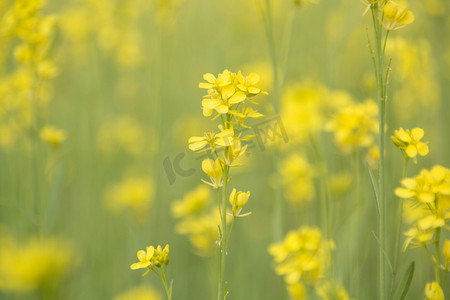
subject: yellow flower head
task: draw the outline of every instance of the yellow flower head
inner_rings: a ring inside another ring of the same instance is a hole
[[[146,274],[155,267],[161,268],[164,265],[168,266],[169,260],[169,245],[166,245],[163,250],[159,244],[156,249],[152,246],[146,247],[146,251],[140,249],[136,254],[140,262],[134,263],[129,267],[133,270],[135,270],[143,268],[147,268],[147,270],[142,276],[148,275]]]
[[[220,133],[216,134],[213,132],[208,132],[202,137],[191,137],[188,142],[190,146],[188,146],[191,151],[200,152],[200,153],[209,150],[213,153],[216,151],[216,147],[221,148],[231,146],[233,142],[234,134],[233,129],[225,129],[221,126],[219,126]]]
[[[444,300],[444,294],[438,282],[434,281],[435,282],[427,283],[425,289],[425,293],[427,300]]]
[[[419,128],[414,128],[410,131],[408,128],[406,131],[402,128],[398,129],[400,130],[395,130],[395,136],[391,136],[392,141],[397,147],[405,152],[408,157],[416,159],[417,154],[424,156],[428,154],[429,150],[427,144],[420,141],[420,140],[424,135],[423,129]]]
[[[383,10],[385,19],[386,19],[386,23],[382,23],[386,30],[396,30],[404,27],[409,24],[411,24],[414,20],[414,14],[405,7],[392,1],[388,1],[385,5]]]
[[[202,165],[202,170],[210,177],[211,181],[212,182],[208,182],[203,180],[202,181],[216,189],[222,186],[223,185],[222,180],[222,175],[223,161],[222,163],[220,159],[213,160],[208,158],[208,159],[203,160]]]
[[[293,300],[301,300],[306,299],[306,292],[305,288],[303,284],[299,282],[294,284],[288,285],[287,289],[290,296]]]
[[[172,215],[176,218],[180,218],[197,214],[203,212],[205,208],[209,207],[212,201],[211,200],[212,196],[209,188],[203,185],[199,185],[195,190],[190,191],[186,193],[182,200],[175,201],[172,205]]]
[[[45,126],[45,127],[41,129],[39,134],[41,139],[46,142],[51,146],[53,147],[57,147],[63,142],[66,140],[67,136],[66,132],[63,130],[59,130],[52,126]]]
[[[334,248],[334,243],[330,240],[324,240],[319,229],[304,226],[295,231],[289,231],[282,242],[270,245],[269,252],[273,257],[277,264],[276,269],[277,274],[284,276],[286,283],[290,284],[294,284],[300,281],[312,284],[316,283],[319,279],[324,277],[327,269],[330,264],[330,253]]]
[[[234,187],[232,191],[230,194],[229,201],[232,206],[232,215],[236,217],[241,217],[249,215],[251,213],[245,213],[247,214],[240,215],[240,213],[242,209],[248,201],[248,200],[250,196],[250,191],[245,192],[239,191],[238,193]]]

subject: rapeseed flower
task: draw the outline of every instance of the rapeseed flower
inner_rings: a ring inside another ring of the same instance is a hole
[[[237,192],[235,188],[234,188],[230,194],[229,201],[232,207],[232,215],[235,217],[243,217],[249,215],[250,213],[243,214],[241,215],[240,213],[242,209],[248,201],[248,200],[250,196],[250,191],[245,192],[239,191]]]
[[[425,293],[427,300],[444,300],[444,294],[438,282],[434,281],[434,282],[427,283],[425,289]]]
[[[282,184],[284,188],[284,193],[287,200],[293,204],[300,204],[314,198],[315,194],[314,182],[313,180],[316,174],[314,169],[305,158],[298,154],[293,154],[283,159],[279,168],[281,174]]]
[[[50,146],[55,148],[59,146],[62,142],[64,142],[67,137],[67,133],[63,130],[57,129],[55,127],[51,126],[45,126],[40,130],[39,134],[41,139],[49,144]]]
[[[441,166],[435,166],[430,170],[423,169],[416,177],[410,178],[406,178],[401,181],[403,187],[395,189],[395,194],[399,197],[406,200],[405,216],[408,222],[413,223],[411,228],[405,234],[407,237],[404,247],[405,248],[410,244],[417,247],[423,246],[432,243],[433,236],[436,229],[444,227],[450,218],[450,170]]]
[[[212,182],[209,182],[202,180],[205,183],[211,186],[216,189],[222,186],[223,185],[222,181],[222,177],[223,163],[220,159],[213,160],[208,158],[208,159],[203,160],[202,165],[202,170],[210,177],[211,181]]]
[[[288,232],[282,242],[270,245],[269,252],[274,258],[276,264],[276,273],[283,276],[287,284],[295,284],[299,282],[309,283],[313,285],[317,283],[319,279],[323,278],[331,262],[330,259],[331,251],[334,250],[334,243],[330,240],[324,239],[320,230],[312,227],[302,226],[297,230]]]
[[[390,136],[395,145],[400,149],[405,152],[408,157],[416,160],[417,155],[423,156],[427,155],[429,151],[428,147],[426,143],[420,141],[424,135],[423,129],[419,128],[413,128],[412,130],[400,128],[399,130],[395,130],[395,136]]]
[[[223,148],[232,145],[234,134],[233,129],[225,129],[224,130],[222,126],[218,126],[220,131],[217,135],[215,132],[207,132],[204,136],[200,137],[191,137],[188,142],[189,144],[189,150],[197,152],[203,152],[209,150],[213,153],[216,151],[216,147]]]
[[[209,207],[212,202],[212,196],[210,191],[207,187],[203,185],[199,185],[197,188],[191,191],[187,192],[183,199],[176,201],[172,204],[172,215],[176,218],[180,218],[201,213],[204,209]]]
[[[140,262],[134,263],[129,267],[134,270],[145,268],[148,270],[141,276],[147,275],[154,267],[160,268],[164,265],[167,266],[169,262],[169,245],[167,244],[163,249],[159,244],[156,249],[152,246],[146,247],[146,250],[139,250],[137,253],[137,257]]]
[[[409,24],[411,24],[414,20],[414,14],[408,10],[406,6],[403,6],[393,1],[389,0],[384,6],[383,10],[386,21],[382,23],[386,30],[390,31],[399,29],[404,27]]]

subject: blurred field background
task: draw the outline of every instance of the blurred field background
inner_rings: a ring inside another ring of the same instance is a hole
[[[17,48],[23,39],[7,32],[8,14],[15,1],[1,0],[0,8],[0,153],[0,299],[112,299],[136,286],[151,286],[164,299],[164,290],[155,276],[142,276],[128,267],[136,260],[136,251],[150,245],[170,244],[170,261],[167,276],[173,280],[174,299],[212,299],[216,292],[217,261],[214,237],[180,235],[172,204],[202,184],[201,161],[187,147],[188,138],[216,128],[201,112],[201,99],[205,92],[197,87],[204,73],[219,74],[225,69],[260,74],[259,86],[270,94],[260,97],[259,111],[268,119],[278,115],[273,106],[273,71],[262,16],[264,1],[102,0],[50,0],[38,10],[41,17],[53,16],[45,46],[46,58],[52,65],[43,76],[42,90],[31,105],[28,99],[33,87],[27,74],[16,75],[27,64],[18,62]],[[362,15],[366,5],[356,0],[329,1],[300,5],[288,0],[277,0],[272,3],[276,46],[282,83],[280,94],[280,117],[290,141],[278,137],[264,147],[256,143],[243,168],[232,175],[239,189],[252,191],[246,208],[253,214],[239,221],[234,230],[228,254],[226,274],[230,299],[288,299],[285,284],[275,272],[273,259],[268,252],[269,245],[280,240],[288,231],[304,225],[320,226],[320,199],[327,192],[331,201],[330,237],[335,243],[332,277],[355,299],[375,299],[377,292],[378,245],[373,233],[377,232],[376,206],[366,167],[370,146],[347,152],[334,143],[333,133],[324,128],[342,103],[361,103],[377,94],[367,39],[371,18]],[[450,7],[447,0],[408,0],[408,6],[417,18],[412,25],[391,34],[386,53],[392,60],[387,116],[387,137],[393,135],[394,129],[422,127],[431,153],[408,166],[408,176],[437,164],[450,168],[450,83]],[[425,282],[431,281],[433,271],[425,250],[408,248],[403,254],[398,268],[401,275],[412,260],[416,261],[416,270],[407,299],[423,299]],[[399,201],[392,191],[400,185],[404,158],[387,138],[387,211],[394,213]],[[274,201],[277,189],[283,189],[282,219],[279,225],[274,224]],[[388,254],[393,254],[395,217],[388,217]],[[195,170],[189,177],[169,167],[182,152],[181,168]],[[305,159],[307,167],[295,169],[295,154]],[[274,154],[281,151],[280,169],[274,168]],[[320,174],[328,176],[330,185],[324,189]],[[55,127],[47,136],[41,130],[47,126]],[[320,102],[321,108],[319,113],[314,106]]]

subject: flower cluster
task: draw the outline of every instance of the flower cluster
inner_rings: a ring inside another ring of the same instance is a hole
[[[72,246],[66,242],[59,239],[51,238],[33,238],[25,243],[21,243],[13,238],[6,236],[0,236],[0,246],[0,290],[6,291],[19,292],[27,294],[39,290],[46,290],[50,291],[58,286],[75,266],[76,262]]]
[[[288,286],[288,289],[300,293],[299,285],[305,284],[314,285],[325,276],[327,270],[331,263],[331,251],[334,250],[334,243],[330,240],[324,239],[320,229],[303,226],[297,230],[288,232],[283,241],[279,243],[272,244],[269,248],[269,253],[273,256],[276,263],[276,273],[283,276]]]
[[[435,166],[430,170],[423,169],[417,176],[410,178],[406,178],[401,182],[403,187],[395,189],[395,194],[402,199],[406,199],[405,206],[405,218],[408,222],[413,224],[409,230],[405,234],[407,238],[404,247],[405,248],[410,244],[417,247],[424,246],[433,242],[434,233],[437,229],[444,228],[446,223],[450,220],[450,170],[441,166]]]
[[[292,154],[281,161],[280,169],[285,197],[291,204],[299,204],[314,198],[315,194],[314,182],[313,180],[316,174],[314,169],[305,158],[298,154]]]
[[[201,256],[210,256],[214,248],[217,240],[217,227],[220,222],[220,217],[217,211],[217,205],[213,205],[211,189],[204,185],[200,185],[196,188],[186,193],[183,199],[175,201],[172,205],[172,215],[179,220],[175,229],[178,234],[187,235],[189,238],[190,242],[195,249],[195,253]]]
[[[5,12],[0,11],[3,17],[0,21],[0,41],[2,45],[2,55],[0,55],[0,65],[5,66],[10,65],[10,56],[15,61],[12,68],[0,68],[0,127],[9,135],[19,136],[23,132],[35,127],[37,116],[44,111],[51,96],[51,79],[58,75],[58,69],[52,56],[54,49],[50,52],[54,41],[56,17],[51,15],[46,16],[42,14],[43,5],[44,1],[18,0]],[[15,140],[9,139],[0,143],[0,145],[9,148],[13,146]]]
[[[395,130],[395,136],[391,136],[392,142],[408,156],[406,157],[412,158],[416,160],[417,155],[423,156],[427,155],[429,151],[428,147],[426,143],[420,141],[424,134],[423,129],[419,128],[414,128],[411,130],[407,129],[406,131],[402,128],[398,129],[400,130]]]
[[[147,268],[146,272],[142,276],[146,275],[155,267],[160,269],[164,266],[167,266],[169,263],[169,245],[165,246],[163,250],[159,244],[156,249],[152,246],[146,247],[146,250],[139,250],[136,254],[140,262],[134,263],[129,267],[133,270],[141,269],[142,268]]]
[[[335,142],[344,153],[351,153],[360,148],[370,147],[373,144],[375,136],[378,132],[378,123],[377,119],[378,109],[377,104],[372,100],[366,100],[365,102],[349,106],[343,108],[335,115],[333,119],[326,124],[326,129],[334,132],[334,138]]]

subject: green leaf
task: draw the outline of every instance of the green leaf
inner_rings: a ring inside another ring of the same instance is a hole
[[[393,300],[404,300],[409,289],[413,277],[415,266],[415,265],[414,261],[412,261],[406,271],[394,295]]]

